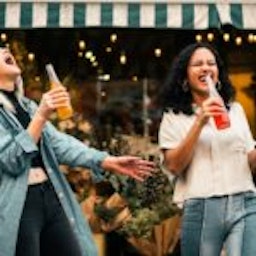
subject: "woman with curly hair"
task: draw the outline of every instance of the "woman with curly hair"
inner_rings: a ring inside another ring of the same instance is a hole
[[[256,190],[252,177],[252,171],[256,169],[256,156],[255,143],[242,106],[234,100],[235,92],[218,52],[211,45],[204,43],[195,43],[184,48],[174,61],[161,93],[161,101],[164,111],[159,132],[159,144],[163,154],[165,167],[170,175],[175,175],[175,182],[174,201],[183,207],[183,211],[181,235],[181,251],[183,256],[219,256],[224,246],[227,256],[256,256],[256,244],[254,240],[256,233]],[[229,122],[225,127],[218,128],[213,120],[224,115],[228,116]],[[211,96],[208,83],[212,83],[220,96]]]

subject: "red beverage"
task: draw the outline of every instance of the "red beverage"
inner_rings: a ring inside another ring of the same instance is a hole
[[[227,110],[225,108],[225,111],[224,111],[219,115],[214,116],[213,118],[217,129],[222,130],[220,129],[225,129],[229,127],[230,127],[230,121]],[[210,76],[206,76],[206,81],[208,85],[209,89],[209,96],[212,97],[217,97],[221,99],[222,99],[219,93],[216,88],[214,83]]]
[[[230,127],[230,120],[227,112],[223,112],[222,114],[215,116],[214,117],[214,121],[217,129],[224,129]]]

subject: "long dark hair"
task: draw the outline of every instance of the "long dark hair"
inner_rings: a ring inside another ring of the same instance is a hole
[[[158,100],[159,104],[162,106],[164,111],[171,109],[176,113],[181,112],[190,116],[193,112],[192,107],[192,95],[190,90],[186,91],[183,90],[182,85],[187,77],[187,70],[188,64],[193,53],[199,48],[207,48],[212,52],[216,59],[217,66],[219,71],[219,80],[221,84],[221,88],[218,90],[223,99],[226,106],[228,108],[235,95],[235,90],[230,81],[228,77],[228,74],[224,66],[224,64],[218,52],[210,45],[206,43],[195,43],[189,45],[182,50],[174,60],[172,64],[171,68],[160,92]]]

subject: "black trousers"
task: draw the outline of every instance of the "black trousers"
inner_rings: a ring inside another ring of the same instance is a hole
[[[16,256],[54,256],[58,255],[63,256],[82,256],[79,244],[68,220],[63,210],[50,181],[48,181],[43,183],[29,186],[28,192],[23,212],[21,219],[16,248]]]

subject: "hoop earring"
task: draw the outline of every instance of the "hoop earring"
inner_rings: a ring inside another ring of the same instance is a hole
[[[222,84],[218,79],[218,83],[217,81],[216,86],[217,90],[221,90],[222,88]]]
[[[189,85],[187,80],[185,79],[182,84],[182,89],[184,93],[185,91],[185,93],[189,91]]]

